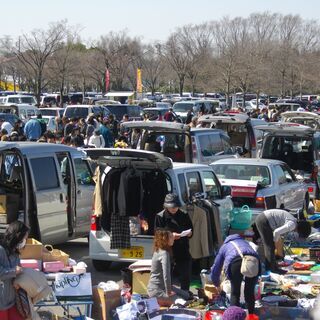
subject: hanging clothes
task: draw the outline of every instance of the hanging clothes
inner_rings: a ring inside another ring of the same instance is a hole
[[[124,216],[124,217],[115,214],[111,214],[111,230],[110,245],[110,249],[121,249],[130,248],[130,234],[129,221],[129,217]]]
[[[117,196],[117,201],[118,211],[114,211],[121,216],[137,216],[141,212],[142,206],[143,195],[142,178],[141,174],[132,168],[127,168],[121,173],[118,193]]]
[[[196,205],[192,205],[187,207],[187,211],[192,222],[193,228],[193,236],[189,239],[190,253],[193,259],[197,259],[209,256],[208,235],[207,214],[206,210],[203,209]]]

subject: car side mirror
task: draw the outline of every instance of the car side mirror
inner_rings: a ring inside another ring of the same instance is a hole
[[[222,186],[222,197],[224,197],[231,196],[231,192],[232,190],[230,186]]]

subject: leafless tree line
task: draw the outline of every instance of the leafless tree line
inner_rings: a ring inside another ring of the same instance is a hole
[[[184,91],[197,92],[225,92],[227,96],[236,91],[274,94],[284,96],[305,93],[319,93],[320,89],[318,78],[320,67],[320,52],[319,43],[320,27],[318,21],[302,19],[299,15],[283,15],[266,12],[252,14],[248,17],[225,18],[196,25],[188,25],[178,28],[163,42],[145,44],[139,37],[129,37],[126,31],[107,33],[89,45],[84,45],[80,38],[78,29],[67,25],[67,20],[50,24],[46,30],[35,30],[30,33],[21,34],[16,40],[8,36],[2,36],[0,44],[0,80],[5,84],[9,76],[18,84],[20,89],[34,92],[39,100],[41,92],[58,92],[63,93],[70,90],[85,91],[97,90],[104,92],[106,85],[105,70],[109,69],[111,82],[110,90],[134,90],[136,86],[136,68],[142,68],[143,83],[145,91],[180,92]]]

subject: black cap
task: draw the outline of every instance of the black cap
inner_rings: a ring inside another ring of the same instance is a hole
[[[181,206],[181,204],[179,198],[176,194],[170,193],[166,195],[164,202],[164,207],[167,208],[176,208]]]

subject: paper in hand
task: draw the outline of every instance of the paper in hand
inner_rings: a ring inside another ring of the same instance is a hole
[[[189,235],[189,234],[191,231],[191,229],[186,229],[188,230],[185,230],[180,233],[180,237],[184,237],[188,235]]]

